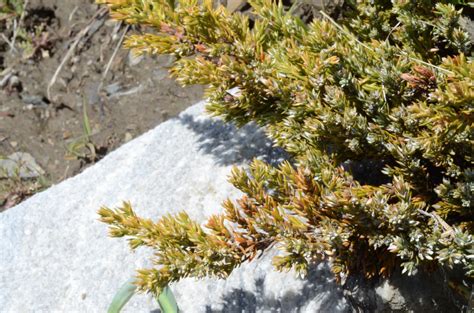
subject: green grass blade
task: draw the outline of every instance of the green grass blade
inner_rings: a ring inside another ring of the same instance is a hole
[[[87,112],[87,103],[84,99],[83,102],[83,128],[84,134],[88,140],[90,136],[91,136],[92,132],[89,119]]]
[[[110,305],[107,312],[110,313],[119,313],[121,310],[125,305],[131,298],[135,293],[136,289],[136,287],[133,283],[135,279],[133,278],[129,280],[128,280],[119,290],[114,297],[111,304]]]
[[[162,313],[178,313],[179,311],[175,298],[170,288],[168,286],[163,289],[162,293],[158,296],[158,302]]]

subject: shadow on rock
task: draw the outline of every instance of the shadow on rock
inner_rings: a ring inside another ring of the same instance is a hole
[[[264,280],[258,278],[255,282],[255,289],[258,291],[254,293],[240,289],[235,289],[224,295],[220,304],[221,308],[215,310],[210,306],[206,306],[206,313],[234,313],[277,312],[350,312],[348,305],[344,298],[342,289],[335,282],[333,276],[326,265],[321,264],[312,268],[309,272],[302,289],[299,292],[289,291],[278,297],[266,295]],[[286,288],[284,282],[280,282],[282,289]]]
[[[269,163],[275,165],[288,158],[288,155],[280,148],[274,147],[272,142],[265,134],[262,129],[253,124],[249,124],[239,129],[230,123],[226,123],[220,120],[214,119],[198,119],[188,114],[184,114],[179,117],[180,122],[198,135],[198,141],[200,150],[215,157],[217,164],[222,165],[228,165],[248,163],[255,158],[260,159]]]
[[[448,280],[447,273],[440,270],[429,273],[421,271],[417,274],[411,277],[400,273],[395,273],[388,279],[381,279],[372,281],[368,281],[360,277],[354,277],[350,278],[344,287],[344,292],[355,312],[427,312],[462,312],[463,303],[463,299],[454,294],[448,285]]]

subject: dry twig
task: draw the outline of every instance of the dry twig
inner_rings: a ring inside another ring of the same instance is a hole
[[[102,78],[97,90],[98,92],[99,94],[103,86],[104,81],[109,71],[113,61],[115,58],[121,46],[126,34],[128,31],[130,26],[128,25],[127,25],[124,30],[119,40],[118,41],[113,53],[109,60],[103,73]]]
[[[51,91],[52,87],[55,83],[59,74],[66,63],[72,55],[80,42],[82,38],[86,36],[88,32],[94,24],[93,22],[97,19],[104,18],[108,12],[108,8],[104,7],[97,11],[88,23],[86,27],[79,32],[74,39],[72,44],[56,70],[48,85],[47,90],[47,96],[52,102]]]
[[[20,17],[19,22],[16,24],[15,25],[13,36],[11,41],[10,50],[11,51],[16,51],[15,44],[19,29],[20,29],[23,23],[25,15],[26,9],[29,3],[29,0],[25,0],[24,3],[22,11]]]

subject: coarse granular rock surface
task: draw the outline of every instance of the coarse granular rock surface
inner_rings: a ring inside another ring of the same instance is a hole
[[[183,112],[179,117],[166,122],[116,150],[82,173],[55,186],[0,214],[0,312],[104,312],[118,288],[135,273],[135,269],[146,266],[150,251],[140,249],[132,254],[125,240],[108,238],[106,225],[99,222],[97,212],[101,205],[116,206],[123,200],[130,201],[140,215],[156,219],[165,214],[185,210],[194,218],[202,221],[208,216],[219,211],[221,202],[227,197],[236,198],[239,194],[227,181],[232,165],[248,163],[253,157],[260,157],[271,162],[279,162],[283,153],[272,148],[271,143],[261,131],[251,125],[237,131],[233,126],[208,118],[203,112],[204,103],[200,103]],[[386,281],[370,286],[352,284],[352,290],[344,290],[336,284],[326,265],[322,264],[312,269],[306,279],[299,279],[294,272],[278,273],[272,269],[271,256],[277,251],[271,251],[263,257],[239,268],[226,280],[206,279],[202,280],[186,279],[171,286],[182,312],[352,312],[362,307],[372,311],[386,311],[395,305],[394,309],[431,312],[435,309],[449,308],[449,301],[435,299],[444,292],[417,281],[417,287],[407,280],[393,286]],[[125,308],[124,312],[158,312],[158,304],[149,295],[141,295],[133,298]],[[407,301],[397,289],[403,285],[410,285],[410,297]],[[421,294],[425,288],[429,298]]]

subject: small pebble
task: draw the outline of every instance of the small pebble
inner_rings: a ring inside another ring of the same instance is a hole
[[[128,62],[130,66],[134,66],[139,64],[144,58],[144,56],[142,55],[137,55],[131,52],[129,52],[128,57]]]
[[[105,87],[105,91],[106,91],[108,96],[114,95],[115,94],[119,92],[122,88],[121,84],[118,82],[111,84]]]
[[[133,137],[131,133],[127,132],[125,133],[124,142],[128,142],[133,139]]]

